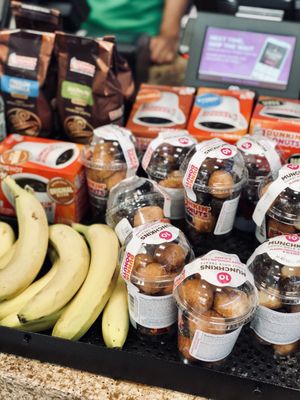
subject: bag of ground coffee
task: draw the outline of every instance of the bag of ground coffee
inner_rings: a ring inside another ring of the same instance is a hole
[[[121,86],[114,71],[114,43],[101,39],[93,39],[65,34],[61,33],[57,33],[56,37],[55,48],[58,64],[58,83],[56,100],[59,116],[65,132],[69,138],[73,141],[81,143],[87,143],[92,136],[93,129],[112,122],[116,124],[122,124],[124,98],[122,92]]]
[[[47,32],[54,32],[58,30],[62,30],[62,20],[60,11],[56,9],[51,9],[29,4],[23,4],[18,1],[11,1],[11,10],[12,14],[15,19],[16,27],[18,29],[27,29],[40,31]]]
[[[18,133],[33,136],[47,136],[52,132],[53,115],[50,103],[50,96],[46,89],[45,84],[54,45],[54,34],[20,30],[5,30],[0,33],[0,68],[1,90],[5,103],[8,132],[13,133]]]

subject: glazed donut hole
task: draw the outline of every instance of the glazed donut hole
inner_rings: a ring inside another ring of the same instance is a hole
[[[197,313],[202,313],[209,310],[212,306],[214,298],[214,292],[212,286],[207,282],[203,280],[199,277],[194,277],[191,279],[186,279],[178,288],[179,292],[178,293],[180,298],[183,299],[186,304],[187,308],[191,309]]]
[[[210,213],[209,212],[207,218],[204,218],[200,216],[193,216],[192,221],[193,226],[196,231],[200,233],[209,233],[213,231],[215,226],[216,220],[214,216]]]
[[[231,195],[234,187],[234,181],[233,177],[231,173],[224,170],[217,170],[213,172],[209,178],[208,183],[209,190],[212,196],[221,199],[225,199]]]
[[[273,290],[271,291],[275,294],[273,295],[271,294],[266,292],[265,290],[261,290],[258,292],[259,298],[259,305],[271,309],[275,310],[280,308],[283,306],[279,297],[280,293],[278,290]]]
[[[138,210],[135,214],[133,220],[134,227],[137,227],[146,223],[153,222],[163,219],[164,219],[164,214],[162,208],[158,206],[146,206],[138,209]]]
[[[154,262],[150,262],[144,266],[138,265],[136,269],[136,278],[139,278],[142,282],[136,285],[140,290],[142,292],[149,295],[153,295],[158,293],[162,290],[157,280],[163,278],[166,274],[166,273],[162,265]]]
[[[178,349],[180,353],[183,358],[189,361],[195,361],[195,359],[191,356],[189,351],[191,347],[192,343],[192,339],[188,337],[178,334]]]
[[[222,316],[226,318],[236,318],[241,317],[249,312],[250,306],[248,295],[244,292],[240,290],[227,287],[221,289],[217,288],[215,294],[213,309]]]
[[[283,345],[273,344],[273,347],[275,354],[285,357],[290,355],[293,354],[299,350],[300,346],[300,340],[297,341],[293,343]]]
[[[159,263],[165,267],[166,271],[171,272],[175,272],[183,268],[187,254],[187,252],[181,245],[173,243],[165,243],[158,245],[155,250],[154,255],[154,260]]]
[[[183,178],[181,173],[179,170],[175,170],[171,172],[170,172],[165,179],[159,181],[159,184],[164,187],[174,189],[181,189],[183,188],[183,184],[182,182]]]
[[[214,310],[208,310],[201,314],[201,318],[197,319],[189,318],[189,330],[191,335],[193,336],[197,330],[207,333],[212,334],[216,334],[221,335],[226,333],[226,326],[225,319],[218,313]]]

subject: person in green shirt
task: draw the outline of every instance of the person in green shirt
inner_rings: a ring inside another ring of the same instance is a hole
[[[88,18],[83,27],[89,34],[97,32],[97,35],[108,34],[137,34],[147,33],[151,36],[150,47],[150,53],[152,62],[159,64],[168,63],[173,61],[177,53],[177,49],[180,30],[180,22],[183,15],[186,10],[189,0],[87,0],[91,10]]]

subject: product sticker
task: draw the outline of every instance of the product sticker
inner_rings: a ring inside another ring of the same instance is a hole
[[[102,183],[95,182],[92,180],[88,178],[87,179],[87,185],[89,190],[89,194],[100,198],[105,198],[106,200],[108,196],[108,192],[106,184]]]
[[[268,240],[259,246],[248,260],[247,263],[248,267],[252,263],[257,256],[262,254],[267,253],[271,259],[276,261],[281,264],[292,267],[300,267],[300,235],[296,234],[288,234],[286,235],[277,236]]]
[[[121,264],[121,274],[124,280],[129,281],[134,266],[135,256],[141,252],[143,245],[150,245],[171,242],[177,239],[179,235],[179,229],[167,223],[157,222],[143,225],[139,227],[133,229],[133,235],[126,248]]]
[[[239,287],[248,281],[254,286],[254,281],[253,276],[246,266],[246,265],[242,263],[237,255],[233,254],[229,254],[215,250],[214,250],[186,265],[180,275],[175,278],[174,285],[174,289],[184,280],[188,277],[195,274],[200,274],[201,278],[213,285],[221,287],[229,286],[232,287]]]
[[[12,95],[19,95],[27,97],[33,97],[35,98],[39,96],[39,82],[35,80],[24,79],[5,75],[1,75],[1,91],[8,93]]]
[[[226,143],[220,139],[216,138],[211,140],[202,142],[196,145],[196,151],[189,162],[186,172],[183,178],[183,185],[185,189],[187,195],[192,201],[196,201],[196,195],[193,188],[198,175],[200,169],[205,159],[209,157],[210,158],[226,159],[234,157],[237,153],[237,148],[234,146]]]
[[[227,357],[232,351],[238,337],[241,331],[242,327],[241,327],[236,330],[227,334],[217,335],[219,334],[211,334],[198,330],[195,332],[190,350],[189,351],[192,357],[199,360],[207,362],[214,362],[219,361]]]
[[[300,339],[300,312],[296,313],[283,313],[273,310],[267,308],[263,306],[259,306],[256,311],[254,318],[251,323],[250,326],[258,336],[262,339],[266,341],[274,344],[283,345],[293,343]]]
[[[171,214],[172,203],[172,199],[168,191],[164,189],[166,189],[166,188],[159,185],[158,184],[157,182],[151,180],[151,182],[155,188],[164,198],[164,202],[163,209],[164,215],[166,218],[170,218]]]
[[[115,141],[119,142],[121,148],[127,165],[127,178],[135,175],[139,165],[139,163],[135,148],[134,141],[132,141],[133,136],[131,132],[127,129],[120,127],[116,125],[110,124],[98,128],[94,130],[93,139],[94,143],[98,143],[102,139],[111,141]]]
[[[255,235],[257,239],[260,243],[264,242],[267,238],[266,222],[266,218],[264,217],[262,224],[260,226],[256,226]]]
[[[214,234],[217,235],[222,235],[227,233],[231,231],[233,226],[236,213],[239,201],[240,196],[239,196],[234,199],[225,201],[224,201],[214,230]]]
[[[168,217],[171,219],[183,219],[184,217],[185,212],[184,203],[184,189],[175,189],[163,187],[160,186],[164,192],[165,191],[167,193],[170,199],[170,213]]]
[[[141,294],[137,288],[129,282],[127,285],[128,291],[128,300],[130,319],[133,320],[141,326],[152,329],[160,329],[168,327],[174,324],[177,319],[177,309],[175,301],[172,295],[160,296],[152,296]]]
[[[184,147],[182,148],[191,147],[198,141],[190,135],[189,135],[188,131],[184,130],[170,129],[166,129],[161,131],[157,137],[151,141],[146,151],[142,161],[142,166],[145,171],[148,166],[153,154],[158,147],[164,143],[168,144],[175,147]]]
[[[258,202],[253,215],[253,219],[257,226],[261,226],[266,213],[278,195],[287,188],[289,188],[295,191],[300,191],[300,165],[292,164],[287,164],[282,167],[279,171],[278,177],[275,181],[271,183],[268,189]]]
[[[273,174],[279,170],[281,166],[281,161],[279,155],[275,149],[276,145],[276,142],[261,136],[254,136],[246,135],[238,141],[237,146],[239,150],[246,154],[257,155],[266,158],[270,167],[270,170]]]
[[[127,219],[128,218],[123,218],[115,227],[115,232],[117,235],[121,244],[123,245],[126,239],[131,232],[132,232],[133,228]]]

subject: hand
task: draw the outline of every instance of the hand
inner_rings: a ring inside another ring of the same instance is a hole
[[[159,35],[152,38],[150,42],[150,57],[152,62],[157,64],[161,64],[170,63],[174,60],[177,54],[178,38],[170,36],[163,35]]]

